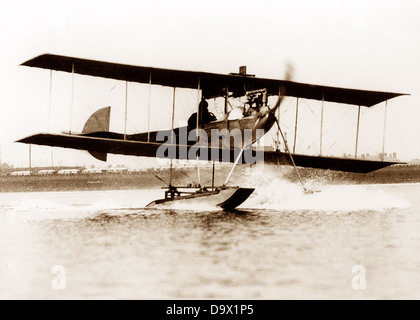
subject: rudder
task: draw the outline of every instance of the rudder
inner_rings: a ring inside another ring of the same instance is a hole
[[[97,132],[109,132],[110,120],[110,111],[111,107],[109,106],[100,109],[95,112],[89,117],[84,126],[82,133],[87,134]],[[107,153],[104,153],[96,151],[88,151],[92,156],[99,160],[103,161],[107,161]]]

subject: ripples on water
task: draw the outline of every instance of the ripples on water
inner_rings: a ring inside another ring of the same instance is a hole
[[[60,192],[54,193],[0,194],[0,299],[38,299],[112,299],[117,298],[140,299],[325,299],[387,299],[420,298],[419,288],[420,244],[418,233],[420,226],[420,201],[417,197],[420,185],[356,186],[341,186],[327,187],[312,195],[304,195],[295,185],[277,185],[259,190],[236,212],[223,212],[213,208],[196,207],[192,210],[176,207],[169,209],[144,209],[145,204],[161,195],[161,191]],[[357,290],[352,287],[353,278],[352,267],[362,265],[366,272],[366,288]],[[57,265],[65,268],[65,290],[56,290],[51,287],[55,276],[51,269]]]

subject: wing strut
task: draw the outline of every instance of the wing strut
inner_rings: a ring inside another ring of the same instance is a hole
[[[152,73],[150,70],[149,74],[149,78],[148,93],[148,113],[147,111],[148,116],[147,123],[147,129],[148,133],[147,138],[147,142],[150,142],[150,119],[151,101],[151,95],[152,77]]]
[[[172,113],[171,132],[171,145],[175,144],[174,143],[174,119],[175,111],[176,87],[174,87],[173,94],[173,104]],[[170,161],[170,177],[169,188],[172,188],[173,168],[173,160],[171,156]]]
[[[359,132],[360,122],[360,116],[361,108],[362,107],[358,106],[358,110],[357,123],[356,140],[355,149],[355,159],[357,159],[358,149]]]
[[[200,104],[200,90],[201,84],[200,77],[198,77],[197,99],[197,103],[196,124],[196,144],[198,141],[198,137],[199,123],[201,115]],[[200,166],[198,154],[196,158],[197,160],[197,170],[198,184],[200,187],[201,189],[201,179]]]
[[[128,102],[128,81],[125,81],[125,97],[124,120],[124,140],[126,140],[127,132],[127,120]]]
[[[52,94],[53,76],[53,70],[50,70],[50,74],[49,89],[49,98],[48,117],[48,124],[47,129],[48,127],[48,133],[50,133],[51,111],[52,113]],[[53,150],[51,150],[51,167],[54,168],[54,161]]]
[[[288,153],[294,168],[299,180],[301,184],[305,194],[309,194],[314,193],[314,192],[315,191],[306,189],[306,188],[298,170],[293,158],[292,153],[291,153],[284,135],[281,129],[278,121],[276,117],[276,121],[278,129],[281,135],[282,139],[284,143],[285,149],[286,149]]]
[[[69,134],[71,134],[72,128],[72,118],[73,114],[74,100],[74,84],[75,70],[74,61],[72,64],[72,70],[71,74],[72,76],[71,93],[71,100],[70,115],[69,130]]]
[[[231,169],[225,181],[223,186],[226,186],[235,168],[238,163],[238,162],[241,157],[245,147],[245,145],[244,145],[241,150],[236,159],[234,164]]]
[[[384,154],[385,148],[385,140],[386,130],[387,114],[388,102],[388,98],[385,102],[384,122],[383,137],[382,155],[382,161],[386,160],[385,159],[385,152]]]
[[[293,153],[295,153],[296,143],[297,136],[298,122],[299,105],[299,97],[297,97],[296,104],[296,112],[295,121],[294,136]]]
[[[322,156],[322,147],[323,131],[323,126],[324,110],[324,93],[322,97],[321,114],[321,118],[320,135],[320,156]]]

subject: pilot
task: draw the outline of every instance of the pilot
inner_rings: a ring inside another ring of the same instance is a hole
[[[216,118],[213,114],[209,112],[208,108],[208,104],[206,100],[203,97],[199,105],[200,119],[200,124],[205,124],[216,120]]]
[[[199,105],[199,127],[200,127],[205,124],[216,120],[217,119],[214,115],[214,114],[209,112],[208,107],[208,103],[203,97]],[[196,127],[197,117],[197,113],[193,113],[188,120],[188,126],[189,130],[195,129]]]

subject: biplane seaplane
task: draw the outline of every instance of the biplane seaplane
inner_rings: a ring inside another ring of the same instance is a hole
[[[255,189],[228,185],[230,177],[236,165],[245,163],[250,164],[260,161],[269,164],[308,167],[323,169],[365,173],[389,166],[396,162],[368,160],[295,154],[290,151],[276,115],[285,96],[354,105],[359,107],[370,107],[405,94],[333,87],[292,82],[290,71],[283,80],[260,78],[246,73],[246,67],[241,67],[238,73],[222,74],[194,71],[187,71],[128,65],[49,54],[44,54],[22,63],[23,66],[40,68],[76,74],[168,87],[177,88],[197,89],[197,110],[189,118],[186,126],[174,127],[175,97],[174,93],[172,112],[172,126],[170,130],[150,131],[132,134],[110,132],[110,107],[101,108],[92,114],[86,122],[81,133],[65,132],[57,134],[41,133],[30,136],[17,141],[22,143],[85,150],[98,160],[107,161],[107,153],[135,156],[165,158],[170,159],[171,178],[166,190],[164,198],[151,202],[148,206],[164,205],[176,201],[188,202],[197,201],[205,201],[227,210],[235,208],[244,202]],[[172,159],[213,161],[213,176],[211,186],[194,185],[182,186],[172,186]],[[252,146],[270,130],[275,125],[283,140],[285,151],[259,151]],[[232,167],[223,185],[214,186],[214,162],[232,162]],[[208,109],[207,99],[224,98],[224,117],[218,120]],[[241,108],[229,108],[229,98],[245,97],[246,101]],[[267,99],[272,96],[278,97],[276,103],[270,106]]]

